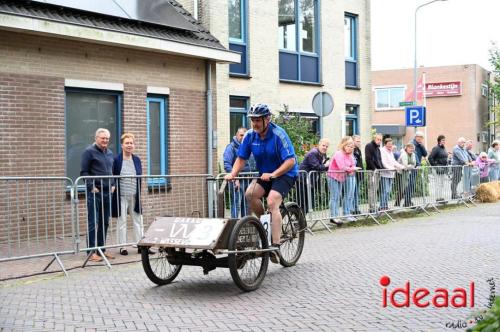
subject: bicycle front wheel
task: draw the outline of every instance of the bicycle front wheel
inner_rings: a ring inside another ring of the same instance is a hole
[[[280,264],[285,267],[289,267],[295,265],[299,259],[303,250],[305,238],[306,221],[301,209],[296,203],[290,202],[285,204],[285,207],[280,209],[280,212],[282,216],[282,230],[280,250]]]

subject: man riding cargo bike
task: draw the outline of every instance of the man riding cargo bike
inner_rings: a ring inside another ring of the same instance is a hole
[[[142,263],[147,276],[150,280],[159,285],[171,283],[179,273],[183,265],[201,266],[205,274],[218,267],[229,268],[233,281],[241,290],[250,291],[257,289],[262,282],[267,271],[269,260],[287,267],[295,265],[301,255],[304,244],[306,221],[299,206],[292,202],[283,203],[283,200],[294,185],[298,174],[297,160],[291,142],[285,131],[270,121],[270,111],[268,105],[258,104],[251,108],[248,114],[252,122],[252,129],[247,132],[238,150],[237,157],[231,172],[225,176],[225,182],[236,180],[250,154],[254,156],[259,174],[259,178],[253,180],[246,191],[245,196],[250,205],[250,210],[259,217],[265,213],[261,199],[267,196],[267,205],[269,213],[260,220],[251,214],[238,219],[217,218],[169,217],[157,217],[139,244],[142,249],[157,248],[153,255],[148,254],[148,250],[142,250]],[[267,225],[271,224],[271,235],[265,227],[265,217],[269,217]]]
[[[267,206],[272,218],[272,247],[279,248],[281,239],[282,217],[280,213],[280,207],[284,199],[296,181],[298,174],[298,164],[294,149],[290,139],[284,129],[271,122],[271,113],[269,107],[265,104],[256,104],[247,112],[253,126],[246,134],[238,150],[238,156],[230,173],[224,178],[229,181],[233,180],[243,168],[247,159],[253,154],[259,174],[259,178],[251,183],[246,192],[245,196],[250,205],[251,211],[259,217],[265,212],[261,201],[262,197],[267,197]],[[272,251],[271,262],[278,263],[280,251]]]

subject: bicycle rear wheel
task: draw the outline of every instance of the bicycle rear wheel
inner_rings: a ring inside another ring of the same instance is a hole
[[[295,265],[299,259],[303,250],[305,238],[306,221],[301,209],[296,203],[289,202],[283,207],[279,209],[282,216],[282,229],[280,249],[280,264],[285,267],[289,267]]]
[[[231,275],[236,285],[244,291],[251,291],[257,289],[265,278],[269,262],[269,252],[247,252],[245,253],[229,254],[228,259],[228,263]],[[228,247],[229,251],[240,250],[250,251],[268,248],[268,243],[265,231],[257,218],[252,216],[246,216],[238,220],[232,231],[229,240]]]
[[[163,285],[171,283],[175,279],[179,273],[183,265],[173,265],[168,262],[167,256],[169,251],[175,251],[175,248],[167,248],[163,247],[157,248],[156,254],[149,254],[149,247],[141,247],[141,255],[143,268],[146,274],[150,280],[158,285]]]

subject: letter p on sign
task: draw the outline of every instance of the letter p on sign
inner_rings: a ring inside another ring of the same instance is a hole
[[[426,108],[422,106],[408,106],[410,107],[406,107],[406,126],[408,126],[421,127],[426,125]]]

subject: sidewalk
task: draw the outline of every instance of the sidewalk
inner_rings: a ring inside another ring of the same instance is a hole
[[[50,263],[54,256],[46,256],[48,257],[43,257],[3,262],[0,262],[0,282],[11,279],[21,278],[38,274],[44,274],[43,269]],[[119,247],[107,249],[108,252],[115,256],[115,259],[108,260],[112,266],[122,264],[141,261],[141,255],[137,253],[137,248],[126,247],[130,255],[124,256],[119,254]],[[81,268],[86,258],[86,252],[82,252],[75,255],[69,254],[59,256],[62,263],[69,274],[75,273],[79,269]],[[47,272],[62,274],[64,274],[57,261],[54,261],[47,270]],[[89,261],[85,268],[105,268],[106,266],[104,261],[98,262],[93,262]]]

